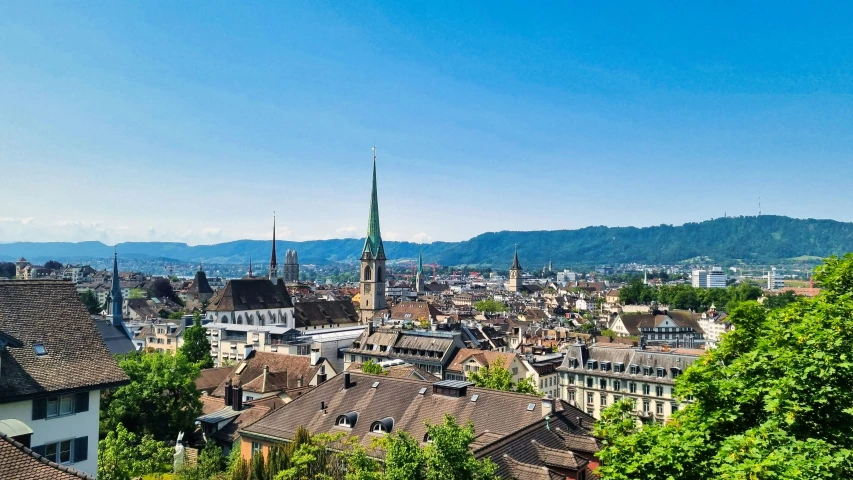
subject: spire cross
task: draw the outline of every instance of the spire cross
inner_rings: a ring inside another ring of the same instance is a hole
[[[374,146],[372,148],[373,153],[373,157],[374,163],[376,160],[376,147],[374,142]]]

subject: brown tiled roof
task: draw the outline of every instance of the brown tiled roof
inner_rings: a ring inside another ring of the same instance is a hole
[[[246,408],[241,411],[240,415],[224,427],[213,434],[213,438],[227,442],[232,443],[239,438],[238,431],[242,428],[258,421],[266,415],[270,413],[271,409],[266,406],[259,404],[245,404]]]
[[[276,386],[283,387],[279,390],[294,390],[299,388],[299,379],[302,378],[302,388],[307,387],[320,367],[310,365],[310,357],[267,352],[253,351],[248,358],[239,363],[222,383],[216,389],[213,393],[214,396],[223,397],[225,392],[225,383],[230,379],[234,387],[245,385],[257,386],[256,380],[262,381],[265,366],[269,366],[269,373],[274,373],[277,379],[281,373],[284,381],[275,381]]]
[[[52,462],[4,434],[0,434],[0,479],[7,480],[95,480],[92,476],[65,466]]]
[[[511,353],[492,351],[488,351],[467,348],[460,349],[446,370],[457,372],[461,372],[466,361],[473,356],[481,365],[486,366],[494,364],[496,360],[500,359],[503,363],[503,368],[508,368],[516,355]]]
[[[129,380],[108,350],[94,322],[80,301],[74,285],[67,281],[56,280],[0,281],[0,330],[23,343],[22,348],[8,348],[0,354],[0,404],[40,395],[83,389],[99,389],[126,384]],[[33,348],[36,343],[44,346],[46,354],[38,356]]]
[[[428,302],[414,301],[405,301],[391,307],[390,318],[396,320],[409,320],[416,321],[420,318],[429,319],[430,316],[435,317],[442,314],[437,308]]]
[[[440,378],[416,366],[407,364],[408,365],[395,365],[385,369],[385,375],[394,378],[411,378],[429,381],[440,381]],[[360,372],[363,364],[359,362],[355,362],[350,364],[346,370]]]
[[[359,413],[354,427],[346,432],[357,437],[363,445],[369,446],[374,435],[370,433],[371,423],[389,417],[394,419],[393,431],[405,431],[421,441],[426,433],[425,422],[440,424],[445,414],[451,415],[460,423],[472,422],[476,432],[491,434],[478,437],[473,446],[475,450],[543,419],[542,400],[536,396],[472,387],[467,387],[467,396],[455,398],[433,393],[432,382],[350,372],[351,388],[343,389],[345,374],[336,376],[259,421],[243,429],[242,434],[285,440],[290,440],[301,425],[313,433],[341,431],[335,424],[338,416],[353,412]],[[582,412],[564,402],[556,401],[557,412],[566,412],[565,418],[582,417],[592,419]],[[478,395],[476,401],[471,401],[474,394]],[[326,407],[321,411],[321,401]]]
[[[275,284],[268,279],[262,278],[245,278],[229,280],[224,288],[215,294],[211,299],[208,306],[208,311],[234,311],[282,308],[292,308],[294,304],[282,280]]]
[[[319,301],[301,301],[296,303],[294,316],[296,328],[302,328],[310,326],[326,326],[339,324],[356,323],[359,321],[355,308],[351,300]]]
[[[225,402],[224,398],[218,397],[214,397],[210,395],[201,395],[199,398],[202,404],[202,414],[205,415],[221,410],[225,407]]]
[[[195,383],[197,389],[203,391],[212,391],[225,381],[234,369],[230,366],[222,367],[202,369],[198,378],[196,378]]]

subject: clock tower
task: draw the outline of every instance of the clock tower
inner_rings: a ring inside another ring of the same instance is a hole
[[[361,258],[360,271],[360,317],[362,323],[369,323],[378,313],[386,308],[385,293],[385,286],[386,274],[385,270],[386,258],[380,232],[376,172],[376,156],[374,147],[374,155],[372,188],[367,235]]]
[[[521,289],[522,285],[522,269],[519,262],[518,258],[517,249],[516,245],[513,262],[509,272],[509,281],[507,285],[507,289],[513,292],[517,292]]]

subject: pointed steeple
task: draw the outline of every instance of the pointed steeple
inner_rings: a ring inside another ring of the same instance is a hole
[[[423,273],[423,265],[422,248],[419,253],[418,263],[417,272],[420,275],[424,274]]]
[[[275,214],[274,212],[273,224],[272,247],[271,256],[268,275],[270,280],[274,280],[278,276],[277,261],[276,249],[275,224]]]
[[[248,279],[249,278],[253,278],[252,266],[252,262],[251,253],[249,256]]]
[[[383,243],[381,237],[379,221],[378,203],[375,147],[374,148],[374,154],[373,171],[371,200],[369,216],[367,236],[363,252],[365,254],[369,253],[374,258],[384,258],[385,256]]]
[[[118,326],[122,325],[123,297],[121,291],[119,275],[117,264],[117,250],[114,250],[114,259],[112,279],[112,285],[110,293],[111,301],[111,306],[112,324]]]
[[[520,270],[522,269],[519,262],[518,257],[517,250],[517,246],[516,244],[513,262],[511,268],[511,270]]]

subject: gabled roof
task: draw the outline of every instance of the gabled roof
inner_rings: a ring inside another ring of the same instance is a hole
[[[391,307],[390,319],[395,320],[407,320],[416,321],[420,318],[427,319],[431,317],[435,318],[442,313],[434,306],[428,302],[418,301],[405,301]]]
[[[0,433],[0,478],[7,480],[95,480],[95,478],[83,472],[53,462],[4,434]]]
[[[339,324],[358,323],[359,319],[351,300],[336,300],[332,301],[318,300],[312,300],[310,301],[301,301],[296,303],[294,312],[295,326],[298,328],[303,328],[311,326],[326,326]]]
[[[294,307],[292,300],[283,282],[274,283],[267,278],[245,278],[228,280],[226,286],[211,298],[207,311],[236,311],[290,308]]]
[[[453,360],[447,368],[448,371],[461,372],[466,362],[473,357],[480,365],[485,366],[493,365],[499,358],[503,363],[503,368],[508,368],[515,358],[515,354],[511,353],[464,348],[459,350]]]
[[[310,357],[267,352],[253,351],[248,358],[240,362],[226,379],[216,389],[212,395],[220,397],[224,396],[226,383],[229,379],[234,387],[241,386],[255,388],[266,388],[265,392],[274,391],[286,391],[306,387],[319,369],[319,365],[310,366]],[[273,375],[266,378],[270,383],[264,387],[264,366],[269,366],[269,372]],[[302,378],[302,385],[298,384]]]
[[[460,425],[471,421],[477,435],[472,448],[476,450],[531,425],[543,420],[542,399],[537,396],[479,388],[468,385],[466,395],[456,398],[434,393],[431,382],[354,372],[349,372],[351,387],[343,389],[346,374],[338,375],[255,423],[244,428],[240,433],[245,436],[257,435],[267,439],[291,440],[300,426],[304,426],[312,433],[327,433],[341,431],[336,425],[337,417],[354,411],[359,415],[356,424],[347,434],[357,437],[363,446],[369,446],[373,437],[369,432],[373,422],[389,417],[394,420],[394,431],[405,431],[421,442],[426,434],[426,423],[440,424],[445,414],[452,415]],[[577,424],[576,418],[582,418],[590,428],[594,420],[586,414],[564,402],[555,400],[557,414],[563,412],[569,424]],[[577,427],[578,434],[588,431]],[[319,408],[324,401],[325,411]]]
[[[80,301],[74,285],[67,281],[55,280],[0,281],[0,330],[20,341],[24,347],[8,349],[0,354],[0,403],[67,391],[101,389],[126,384],[129,380],[107,348],[94,322]],[[45,355],[37,355],[34,347],[38,343],[45,348]]]
[[[203,270],[198,270],[195,275],[194,279],[190,285],[187,289],[187,294],[213,294],[214,292],[210,286],[205,273]]]
[[[201,391],[214,390],[228,378],[234,369],[233,367],[229,366],[227,367],[222,367],[202,369],[199,376],[195,381],[196,388]]]

